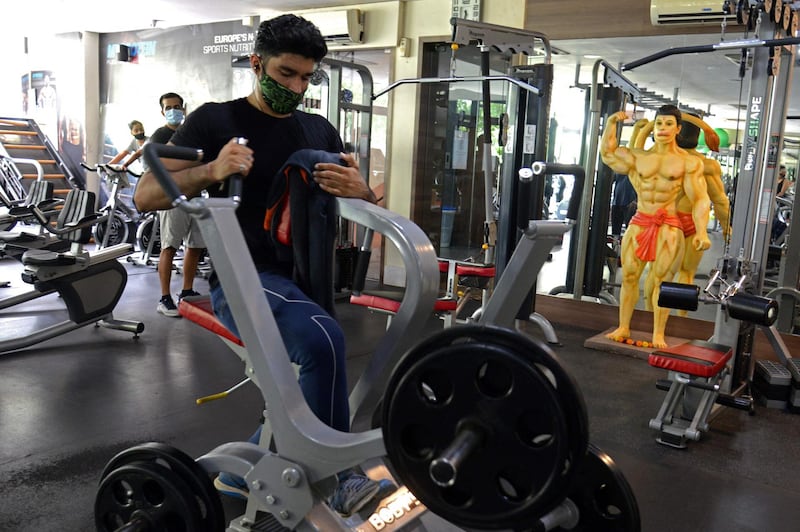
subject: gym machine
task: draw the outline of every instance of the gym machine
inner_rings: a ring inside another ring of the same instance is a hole
[[[207,474],[223,470],[244,477],[249,488],[248,513],[228,524],[227,532],[262,530],[509,530],[523,527],[542,530],[640,531],[638,508],[630,486],[608,455],[588,443],[586,410],[578,387],[544,343],[494,324],[448,328],[415,346],[413,333],[427,318],[437,291],[438,271],[434,249],[423,232],[410,221],[361,200],[337,198],[340,216],[384,234],[397,246],[407,270],[407,287],[402,304],[351,396],[354,433],[340,433],[321,423],[305,404],[283,343],[273,341],[280,335],[265,297],[251,287],[260,284],[235,217],[239,185],[231,182],[232,198],[184,198],[157,157],[202,160],[201,151],[149,143],[145,148],[145,158],[175,206],[191,212],[198,220],[246,348],[247,375],[259,386],[268,409],[274,447],[240,442],[225,443],[195,460],[164,444],[143,444],[117,454],[104,470],[94,507],[97,530],[162,530],[169,522],[184,529],[202,532],[224,530],[224,512]],[[366,511],[343,519],[323,502],[334,487],[336,472],[360,465],[371,478],[396,478],[401,487]]]
[[[492,284],[498,282],[531,219],[540,219],[543,206],[544,181],[550,174],[539,173],[529,174],[527,179],[520,180],[518,170],[525,168],[530,169],[534,161],[545,159],[548,143],[549,115],[553,69],[550,43],[546,36],[540,33],[454,18],[450,20],[453,27],[451,45],[451,75],[447,77],[419,78],[398,80],[375,95],[374,99],[404,84],[435,84],[480,83],[483,118],[480,130],[483,136],[482,157],[484,212],[482,259],[480,263],[450,259],[455,268],[466,267],[494,266]],[[513,113],[496,118],[500,126],[500,143],[506,147],[498,183],[494,182],[492,163],[491,100],[490,84],[497,81],[509,83],[508,109]],[[455,205],[454,132],[460,124],[456,122],[454,105],[450,105],[445,143],[442,208]],[[539,55],[543,48],[543,64],[510,66],[508,75],[490,75],[490,54],[495,50],[509,57],[514,54]],[[526,300],[514,309],[519,320],[530,321],[540,326],[548,342],[558,344],[558,339],[550,323],[534,310],[535,288],[532,288]],[[477,46],[480,52],[480,76],[456,76],[454,67],[457,51],[466,46]],[[499,190],[499,224],[495,217],[495,207],[492,200],[495,184]],[[477,321],[487,302],[483,299],[481,307],[470,317]],[[454,293],[452,275],[448,275],[448,293]],[[512,129],[514,133],[513,139],[507,136]],[[567,174],[579,170],[574,167]]]
[[[116,259],[131,252],[131,244],[122,244],[91,252],[82,248],[91,239],[91,226],[106,219],[95,212],[95,198],[93,193],[73,188],[69,193],[59,214],[55,227],[50,227],[48,218],[40,209],[33,207],[32,212],[47,231],[69,244],[69,250],[60,252],[44,249],[29,249],[20,257],[24,267],[22,280],[33,285],[33,290],[0,300],[0,309],[6,309],[57,292],[65,303],[68,314],[68,319],[23,336],[0,341],[0,353],[6,353],[27,347],[90,324],[131,332],[135,339],[145,329],[142,322],[115,319],[112,313],[126,286],[127,276],[126,270]]]
[[[722,393],[721,397],[734,397],[725,405],[752,410],[750,388],[754,364],[752,353],[756,328],[746,323],[755,321],[766,334],[775,354],[799,383],[800,377],[788,351],[773,323],[781,311],[773,308],[769,299],[759,297],[763,290],[763,269],[766,262],[774,205],[774,191],[779,163],[777,156],[782,145],[786,110],[786,96],[789,92],[794,62],[793,46],[800,43],[800,38],[782,36],[784,32],[795,35],[797,27],[796,11],[784,8],[781,2],[756,3],[747,1],[737,3],[737,16],[755,34],[755,38],[706,45],[672,48],[623,65],[622,70],[627,71],[671,55],[741,49],[742,59],[739,72],[742,79],[750,69],[746,108],[747,112],[741,162],[731,217],[732,238],[711,279],[722,286],[713,334],[710,341],[718,347],[716,356],[726,347],[733,352],[725,361],[725,376],[719,383],[708,385]],[[703,414],[702,398],[700,406],[691,386],[674,401],[684,401],[684,417],[693,418],[695,412],[702,417],[698,425],[676,435],[666,435],[666,443],[683,447],[686,438],[697,439],[695,429],[701,428],[710,414]],[[749,313],[741,314],[730,310],[738,307],[743,298],[747,298]],[[759,34],[771,35],[770,39],[758,38]],[[794,283],[799,274],[794,271]]]

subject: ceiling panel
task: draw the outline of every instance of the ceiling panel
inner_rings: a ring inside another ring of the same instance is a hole
[[[3,7],[4,31],[30,35],[36,32],[58,32],[81,31],[112,32],[155,27],[162,27],[238,19],[271,10],[287,11],[317,7],[332,7],[365,3],[348,0],[135,0],[37,0],[35,17],[30,11],[29,4],[9,3]],[[735,127],[737,115],[742,118],[738,105],[747,96],[748,80],[738,80],[737,50],[732,51],[673,56],[625,73],[628,78],[641,86],[670,98],[676,93],[681,103],[709,111],[715,121]],[[668,48],[717,43],[719,38],[715,34],[697,35],[657,36],[554,41],[552,45],[569,53],[553,57],[558,76],[575,77],[575,64],[581,63],[581,82],[590,82],[592,68],[597,56],[617,66]],[[799,83],[795,77],[789,100],[788,115],[800,116],[800,89],[793,87]],[[800,135],[800,120],[789,120],[786,131]],[[726,40],[742,39],[745,35],[729,33]]]

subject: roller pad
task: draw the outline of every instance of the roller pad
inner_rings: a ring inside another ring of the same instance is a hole
[[[456,267],[456,274],[461,277],[468,276],[472,276],[492,278],[496,276],[496,268],[493,266],[470,266],[459,264]]]
[[[398,313],[403,296],[403,292],[389,291],[378,291],[374,293],[363,292],[359,295],[351,295],[350,303],[366,307],[391,313]],[[456,310],[458,302],[454,299],[444,298],[440,298],[435,301],[434,308],[434,312],[450,312]]]
[[[186,318],[222,337],[243,347],[243,342],[220,322],[213,312],[209,295],[202,297],[183,298],[179,303],[178,308],[181,315]]]
[[[683,344],[654,351],[649,356],[649,365],[664,369],[706,378],[715,376],[720,372],[732,355],[732,349],[728,346],[700,340],[694,340]]]

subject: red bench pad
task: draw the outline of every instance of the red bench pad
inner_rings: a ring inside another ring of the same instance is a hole
[[[683,344],[654,351],[649,356],[649,364],[652,366],[701,377],[712,377],[720,372],[732,355],[732,349],[728,346],[699,340],[695,340]]]
[[[351,295],[350,299],[350,303],[384,311],[394,313],[398,312],[403,295],[403,292],[392,292],[384,291],[377,293],[371,293],[363,292],[359,295]],[[457,301],[453,299],[446,299],[437,299],[434,306],[434,311],[439,312],[448,312],[456,310],[457,306]]]
[[[493,278],[496,274],[496,270],[495,266],[470,266],[459,264],[456,267],[456,274],[459,276],[469,276],[488,277]]]
[[[220,322],[213,312],[211,304],[210,297],[205,297],[185,298],[180,301],[178,307],[179,313],[184,317],[190,320],[220,336],[240,346],[244,346],[243,342]]]

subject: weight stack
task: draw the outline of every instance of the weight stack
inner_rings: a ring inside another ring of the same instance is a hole
[[[791,373],[782,365],[776,362],[765,360],[760,360],[756,362],[753,383],[753,389],[755,398],[758,403],[769,408],[785,409],[788,406],[792,389],[792,382]]]
[[[796,414],[800,414],[800,381],[796,381],[793,377],[792,382],[790,395],[789,402],[789,411]],[[800,371],[800,359],[793,358],[789,360],[789,363],[794,365]]]

